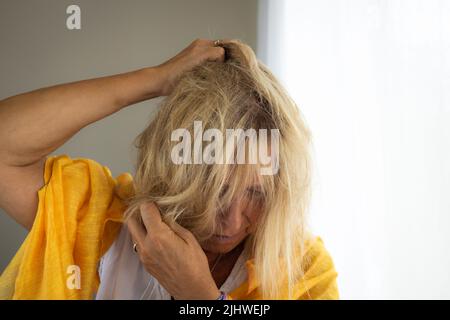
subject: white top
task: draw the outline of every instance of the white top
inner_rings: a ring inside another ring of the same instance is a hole
[[[99,267],[100,285],[95,298],[100,299],[148,300],[170,300],[171,296],[159,283],[154,277],[147,272],[141,263],[138,256],[133,249],[133,242],[126,226],[124,224],[117,238],[102,258],[101,258]],[[235,264],[230,274],[219,290],[229,293],[243,283],[247,278],[247,271],[245,266],[248,256],[245,249],[244,249]]]

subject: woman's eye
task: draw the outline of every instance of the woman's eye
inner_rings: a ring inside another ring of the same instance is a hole
[[[260,199],[264,197],[264,196],[263,192],[262,192],[258,190],[253,189],[249,189],[248,191],[247,189],[247,194],[252,198]]]

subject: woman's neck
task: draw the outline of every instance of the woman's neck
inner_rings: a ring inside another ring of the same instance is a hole
[[[210,268],[212,268],[219,258],[219,256],[221,256],[220,258],[222,261],[227,260],[227,259],[232,257],[239,256],[242,251],[243,250],[245,241],[242,241],[242,242],[229,252],[228,252],[224,254],[214,252],[204,251],[206,256],[207,257]]]

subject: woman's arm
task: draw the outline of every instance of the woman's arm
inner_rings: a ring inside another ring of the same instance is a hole
[[[173,58],[158,66],[110,76],[53,86],[14,96],[0,101],[0,206],[14,219],[27,228],[31,228],[37,207],[37,192],[42,186],[45,158],[84,127],[118,111],[125,107],[147,99],[170,93],[178,78],[182,73],[205,61],[224,61],[224,48],[214,46],[213,40],[196,40]]]
[[[59,147],[82,128],[109,115],[118,111],[131,104],[160,95],[162,78],[159,68],[147,68],[122,74],[54,86],[22,94],[0,101],[0,160],[3,165],[16,166],[25,166],[35,163]]]
[[[0,102],[0,163],[9,166],[25,166],[38,162],[63,144],[71,137],[84,127],[118,111],[125,107],[141,101],[168,94],[175,83],[178,76],[185,71],[207,60],[223,61],[224,53],[223,48],[214,46],[212,40],[196,40],[176,56],[165,63],[158,66],[106,77],[69,83],[41,89],[8,98]]]

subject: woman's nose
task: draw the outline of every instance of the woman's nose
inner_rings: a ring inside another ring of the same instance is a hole
[[[244,216],[244,211],[245,209],[242,201],[234,201],[229,209],[226,213],[222,225],[222,234],[227,236],[231,236],[235,235],[241,231],[245,226],[242,225],[247,222]]]

